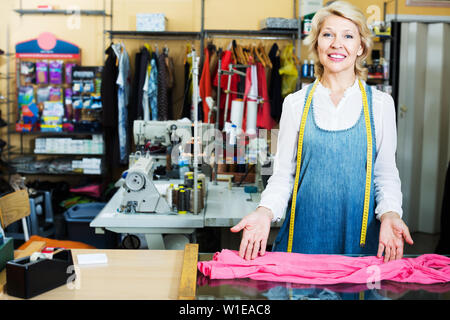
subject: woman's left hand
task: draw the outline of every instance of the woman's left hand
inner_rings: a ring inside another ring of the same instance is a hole
[[[381,223],[379,239],[379,244],[377,256],[379,258],[381,258],[384,251],[384,262],[388,262],[394,260],[401,259],[403,256],[404,239],[408,244],[412,245],[413,243],[408,227],[406,225],[397,213],[393,212],[387,212],[382,215],[380,219]]]

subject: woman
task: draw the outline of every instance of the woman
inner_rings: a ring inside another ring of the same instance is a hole
[[[368,86],[363,80],[367,71],[362,64],[371,52],[371,34],[363,13],[351,4],[341,1],[336,1],[318,11],[312,21],[312,30],[306,41],[315,62],[316,82],[286,97],[284,101],[273,174],[262,194],[261,201],[257,209],[242,219],[231,231],[236,232],[243,231],[239,254],[246,259],[253,259],[265,253],[271,221],[279,221],[286,210],[286,218],[273,246],[273,250],[320,254],[376,254],[380,258],[384,254],[384,262],[402,258],[404,242],[413,243],[407,226],[402,220],[402,198],[399,175],[395,162],[396,142],[396,128],[394,103],[391,96]]]

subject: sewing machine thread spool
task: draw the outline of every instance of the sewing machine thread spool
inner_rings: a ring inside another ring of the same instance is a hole
[[[193,193],[193,189],[191,188],[186,188],[185,191],[185,197],[186,211],[192,212],[193,210],[193,206],[191,206],[191,198]]]
[[[173,193],[174,185],[172,184],[171,183],[167,189],[166,194],[166,198],[168,203],[171,209],[174,205],[173,202]]]
[[[180,214],[185,214],[187,213],[186,204],[186,190],[183,188],[179,190],[178,195],[178,206],[177,206],[179,215]]]
[[[198,205],[197,212],[194,212],[194,193],[192,189],[191,191],[190,202],[190,206],[191,210],[189,210],[195,214],[198,214],[203,209],[204,205],[202,192],[202,188],[199,184],[197,187],[198,189],[197,193]]]
[[[175,209],[175,208],[178,209],[178,201],[179,187],[176,187],[172,189],[172,208]]]

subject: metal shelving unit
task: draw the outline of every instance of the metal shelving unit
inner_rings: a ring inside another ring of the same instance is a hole
[[[49,10],[29,9],[25,9],[19,8],[21,9],[15,9],[14,11],[22,16],[25,15],[69,15],[78,14],[88,16],[112,16],[109,14],[107,14],[105,10],[75,10],[71,9],[63,10]]]
[[[31,155],[42,156],[54,156],[58,157],[63,156],[83,156],[88,157],[97,156],[102,156],[102,161],[105,161],[105,154],[65,154],[56,153],[46,154],[24,152],[23,143],[23,136],[30,136],[61,137],[78,137],[98,134],[103,135],[103,132],[41,132],[17,132],[14,125],[15,121],[12,117],[13,112],[11,111],[10,104],[16,101],[9,99],[8,106],[8,121],[9,125],[7,129],[8,141],[8,145],[10,142],[10,134],[20,134],[20,150],[16,151],[9,150],[8,155],[8,161],[10,161],[12,155],[23,156]],[[103,30],[106,30],[106,18],[110,18],[112,27],[112,0],[110,0],[110,13],[106,13],[106,0],[103,0],[103,10],[77,10],[73,9],[61,10],[49,10],[27,9],[22,8],[22,3],[20,0],[20,8],[13,10],[22,17],[26,15],[52,15],[56,16],[61,15],[75,15],[95,17],[103,17]],[[69,176],[84,175],[84,173],[73,172],[63,173],[37,172],[35,173],[23,172],[23,174],[30,175],[67,175]],[[103,59],[105,56],[105,32],[103,32],[103,51],[102,49]],[[106,174],[103,169],[101,174],[88,174],[91,176],[102,176]],[[8,86],[8,95],[11,95],[10,90]],[[9,60],[8,62],[8,74],[9,72]],[[17,173],[21,173],[19,170]]]

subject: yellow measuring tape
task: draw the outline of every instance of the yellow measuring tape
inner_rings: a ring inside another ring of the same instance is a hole
[[[365,191],[363,216],[360,241],[360,245],[362,248],[365,244],[367,228],[368,214],[370,198],[371,177],[372,167],[372,152],[373,148],[372,141],[372,134],[369,111],[366,92],[360,80],[358,80],[360,89],[362,93],[364,114],[367,136],[367,159],[366,178]],[[297,152],[297,160],[296,173],[292,200],[289,233],[287,252],[292,252],[295,216],[295,212],[298,189],[298,184],[300,173],[303,142],[305,126],[311,103],[314,91],[319,81],[318,78],[314,83],[306,102],[303,113],[300,125]]]

